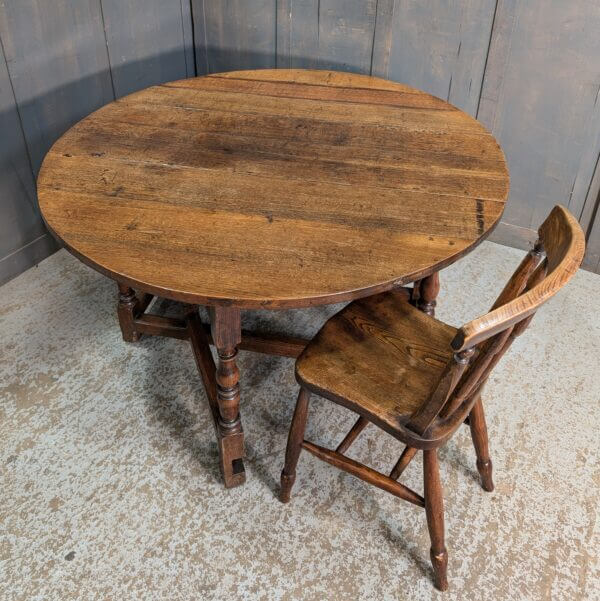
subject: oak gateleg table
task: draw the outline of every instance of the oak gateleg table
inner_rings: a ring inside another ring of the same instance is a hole
[[[39,204],[48,229],[80,260],[119,282],[118,314],[124,340],[134,342],[142,333],[190,340],[213,414],[224,481],[228,488],[245,482],[243,430],[239,410],[239,372],[235,361],[238,349],[298,357],[306,340],[241,331],[241,310],[299,308],[352,300],[413,283],[413,300],[423,311],[433,314],[439,287],[438,271],[466,254],[489,234],[501,218],[509,187],[505,158],[493,136],[475,119],[440,99],[404,85],[362,75],[327,71],[291,70],[257,70],[216,74],[155,86],[110,103],[76,124],[55,143],[44,160],[38,179]],[[185,315],[178,320],[146,311],[154,295],[183,303]],[[210,325],[200,321],[197,305],[209,306]],[[209,344],[216,346],[218,361],[215,367]]]

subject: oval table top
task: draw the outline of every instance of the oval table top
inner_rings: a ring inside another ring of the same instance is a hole
[[[499,144],[479,122],[446,102],[408,86],[368,76],[327,71],[291,70],[258,70],[216,74],[155,86],[110,103],[79,122],[55,143],[45,159],[37,181],[40,207],[48,227],[79,258],[107,275],[137,289],[188,303],[256,308],[299,307],[343,301],[375,293],[425,277],[458,259],[486,237],[501,218],[509,187],[507,167]]]

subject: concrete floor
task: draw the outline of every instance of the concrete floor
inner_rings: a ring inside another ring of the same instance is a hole
[[[487,389],[486,402],[497,490],[489,495],[478,486],[468,431],[465,427],[440,453],[445,490],[450,591],[443,595],[432,588],[424,512],[303,454],[293,498],[286,507],[276,500],[286,438],[296,393],[292,360],[241,352],[242,415],[247,437],[247,485],[226,491],[220,483],[215,442],[206,402],[187,342],[147,337],[135,345],[122,343],[115,313],[115,284],[61,251],[0,289],[0,600],[184,599],[345,600],[438,599],[483,600],[600,599],[598,518],[600,422],[599,407],[600,277],[583,272],[542,310],[493,375]],[[486,310],[521,258],[522,252],[487,243],[443,273],[438,316],[456,325]],[[351,416],[331,403],[316,401],[310,411],[308,436],[324,445],[335,445],[352,422]],[[380,469],[391,469],[402,446],[371,425],[353,447],[353,455]],[[250,314],[248,320],[302,334],[314,333],[331,309]],[[420,457],[408,469],[404,482],[422,491]]]

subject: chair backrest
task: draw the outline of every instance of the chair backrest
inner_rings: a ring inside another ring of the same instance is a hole
[[[430,402],[414,413],[406,426],[422,435],[427,431],[434,437],[444,437],[453,432],[469,413],[490,373],[517,336],[526,329],[538,308],[551,298],[573,277],[580,265],[585,251],[585,237],[580,225],[570,212],[557,204],[538,230],[539,237],[534,247],[523,260],[488,313],[462,326],[452,342],[454,357],[446,367]]]

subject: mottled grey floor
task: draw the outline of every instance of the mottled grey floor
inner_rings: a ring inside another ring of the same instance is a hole
[[[486,400],[497,491],[485,494],[477,483],[473,452],[466,428],[441,451],[442,477],[445,484],[450,591],[443,595],[432,588],[424,512],[303,454],[292,503],[283,507],[275,498],[296,391],[291,360],[240,352],[243,418],[247,437],[247,485],[226,491],[219,480],[216,448],[206,402],[187,342],[147,337],[135,345],[122,343],[115,313],[115,284],[61,251],[0,289],[0,596],[1,600],[184,599],[345,600],[438,599],[483,600],[600,599],[598,521],[600,421],[599,407],[600,277],[582,271],[540,314],[504,360],[488,385]],[[523,254],[488,242],[442,275],[439,316],[455,324],[484,312]],[[309,417],[309,436],[323,444],[334,445],[353,421],[343,410],[317,399]],[[353,447],[354,456],[389,470],[401,450],[399,443],[370,426]],[[316,331],[331,308],[250,315],[267,327],[275,321],[288,330],[306,334]],[[421,490],[421,458],[407,469],[406,484]]]

